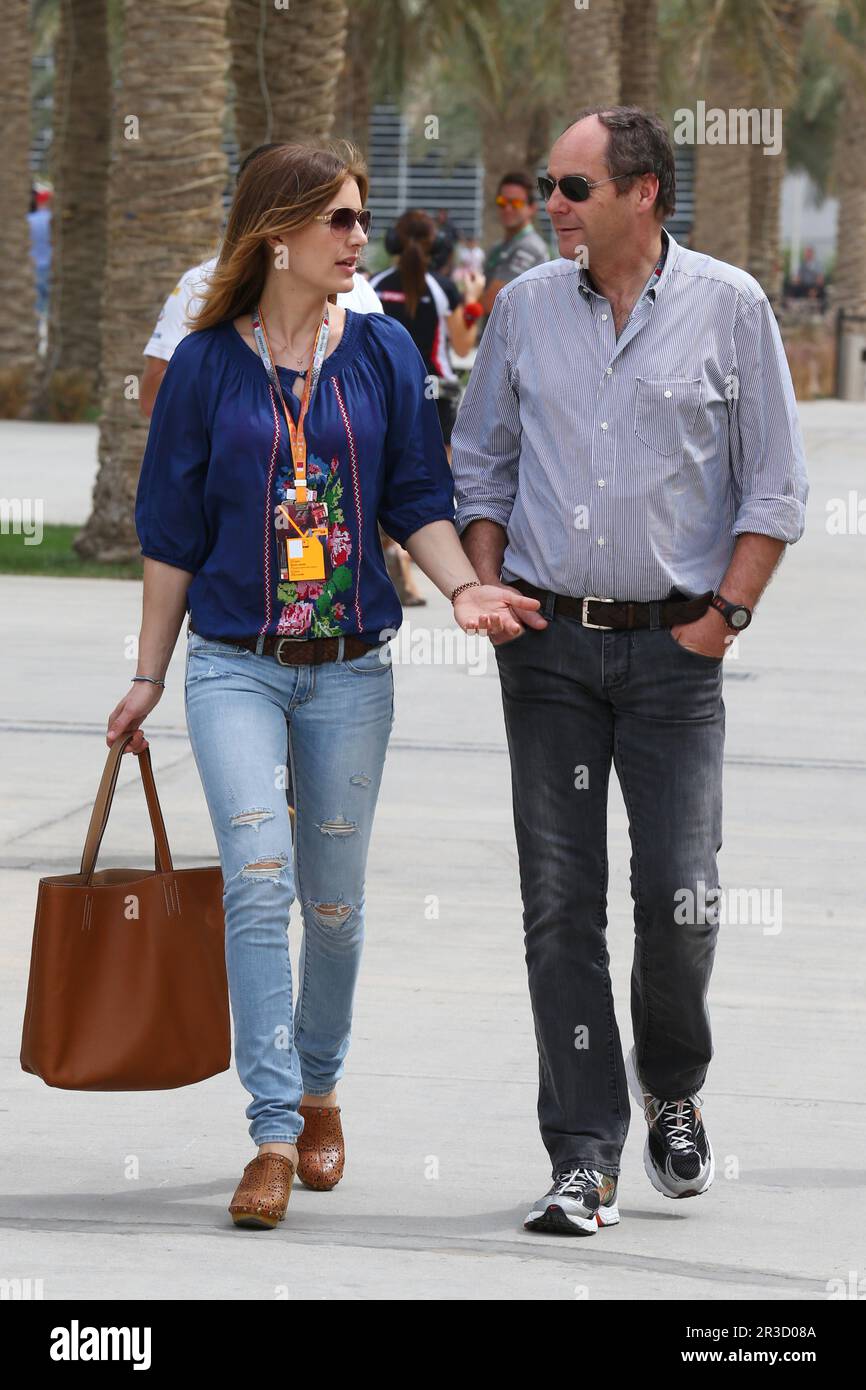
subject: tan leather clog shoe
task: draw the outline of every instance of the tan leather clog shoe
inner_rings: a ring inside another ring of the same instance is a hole
[[[284,1219],[296,1170],[291,1160],[280,1152],[266,1151],[257,1155],[245,1166],[243,1175],[228,1209],[235,1224],[240,1226],[271,1229]]]
[[[345,1160],[345,1150],[339,1106],[325,1107],[300,1105],[299,1111],[305,1122],[303,1131],[296,1141],[299,1154],[297,1173],[302,1182],[307,1186],[317,1190],[331,1190],[343,1176]]]

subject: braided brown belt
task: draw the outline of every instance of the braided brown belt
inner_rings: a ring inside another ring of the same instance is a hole
[[[335,637],[304,639],[270,635],[264,638],[261,654],[274,657],[280,665],[318,665],[338,660],[340,639]],[[343,639],[343,659],[352,659],[361,656],[374,649],[379,649],[381,644],[367,642],[355,636],[348,636]],[[228,637],[209,637],[204,640],[221,641],[231,645],[241,646],[254,652],[258,650],[258,637],[243,638],[232,636]],[[188,631],[196,631],[189,622]]]

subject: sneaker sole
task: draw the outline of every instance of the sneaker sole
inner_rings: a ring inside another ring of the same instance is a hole
[[[592,1218],[582,1218],[570,1216],[557,1204],[551,1203],[543,1212],[535,1214],[531,1211],[524,1222],[524,1229],[573,1236],[586,1236],[595,1234],[598,1228],[619,1224],[620,1218],[616,1205],[599,1209]]]
[[[643,1158],[645,1171],[653,1187],[662,1195],[668,1198],[677,1200],[702,1195],[710,1186],[714,1178],[715,1167],[713,1151],[708,1136],[707,1141],[709,1156],[709,1171],[701,1185],[683,1190],[671,1190],[664,1184],[664,1180],[654,1165],[648,1136],[644,1147]],[[643,1112],[645,1103],[636,1070],[633,1046],[625,1060],[626,1075],[630,1091]]]

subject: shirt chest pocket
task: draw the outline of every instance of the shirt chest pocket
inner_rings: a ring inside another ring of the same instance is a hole
[[[638,378],[637,383],[634,422],[634,432],[638,438],[656,453],[667,457],[678,454],[694,428],[702,399],[702,380],[647,380]]]

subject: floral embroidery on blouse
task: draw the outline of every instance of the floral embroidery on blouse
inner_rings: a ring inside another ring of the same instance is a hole
[[[338,460],[334,456],[328,469],[322,459],[311,454],[307,466],[308,485],[328,507],[328,545],[333,571],[327,580],[299,581],[280,581],[277,591],[278,600],[284,605],[278,619],[277,632],[283,635],[315,638],[341,635],[347,627],[345,599],[349,596],[353,585],[353,575],[349,563],[352,553],[352,544],[341,505],[343,486],[338,474]],[[291,485],[293,477],[292,465],[286,462],[279,465],[275,478],[275,489],[278,502],[284,499],[286,487]]]

